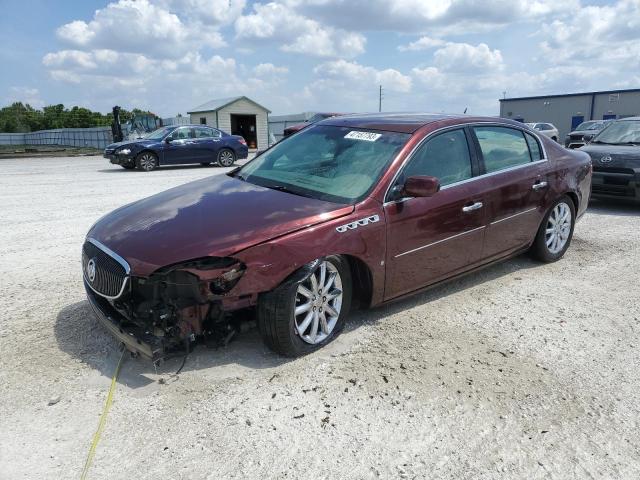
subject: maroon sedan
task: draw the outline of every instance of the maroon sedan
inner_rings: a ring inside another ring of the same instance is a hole
[[[305,354],[331,341],[342,328],[352,305],[375,306],[527,251],[544,263],[559,260],[569,246],[576,220],[585,212],[589,198],[592,168],[587,153],[567,150],[517,122],[500,119],[418,114],[375,115],[334,116],[284,140],[229,175],[218,175],[181,186],[120,208],[97,222],[88,233],[83,249],[83,272],[88,298],[100,321],[131,350],[154,360],[177,348],[188,348],[199,339],[226,339],[236,330],[234,311],[256,311],[259,329],[267,345],[279,353],[292,356]]]

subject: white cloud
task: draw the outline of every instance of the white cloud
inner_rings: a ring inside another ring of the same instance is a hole
[[[435,51],[434,56],[434,62],[436,66],[445,71],[468,72],[484,72],[494,70],[502,70],[504,67],[502,55],[499,50],[491,50],[486,44],[482,43],[476,46],[464,43],[454,43],[450,42],[443,47]]]
[[[560,65],[594,63],[601,65],[608,64],[615,68],[622,64],[627,68],[640,68],[640,0],[621,0],[612,5],[584,7],[567,19],[560,19],[544,26],[539,33],[543,38],[541,45],[544,52],[556,63]]]
[[[366,39],[362,34],[355,33],[324,26],[318,22],[298,14],[285,5],[274,2],[263,4],[255,4],[252,13],[238,18],[235,24],[236,38],[242,41],[248,41],[252,44],[262,43],[266,40],[273,44],[280,44],[280,49],[286,52],[299,53],[322,57],[333,57],[352,58],[362,53],[365,47]]]
[[[256,76],[261,77],[276,77],[284,75],[288,73],[289,69],[286,67],[279,67],[274,65],[270,63],[262,63],[257,65],[253,68],[253,72]]]
[[[394,69],[389,69],[379,70],[373,67],[361,65],[355,62],[351,62],[340,59],[335,61],[326,62],[318,66],[314,69],[314,73],[325,81],[332,80],[345,85],[362,86],[375,86],[383,84],[387,90],[399,92],[410,92],[412,84],[411,78]]]
[[[385,30],[403,32],[432,33],[437,30],[449,35],[459,33],[482,32],[513,23],[525,21],[563,12],[571,12],[579,7],[579,0],[483,0],[327,0],[284,0],[288,6],[303,14],[332,26],[357,31]]]
[[[398,48],[399,51],[417,51],[426,50],[441,46],[447,43],[443,40],[426,36],[423,36],[417,40],[410,43],[406,45],[400,45]]]
[[[205,45],[215,49],[226,45],[221,35],[214,27],[208,26],[200,22],[190,23],[183,21],[177,14],[147,0],[120,0],[109,4],[105,8],[96,10],[93,19],[89,21],[77,20],[59,27],[56,32],[59,39],[76,49],[109,49],[121,52],[139,53],[158,58],[170,57],[177,58],[192,50],[195,45]],[[206,3],[191,1],[169,2],[174,6],[189,3]]]

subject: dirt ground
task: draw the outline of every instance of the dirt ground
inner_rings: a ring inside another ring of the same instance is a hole
[[[523,256],[401,302],[351,315],[346,331],[332,345],[304,358],[286,361],[265,349],[254,330],[240,336],[225,349],[197,348],[177,377],[180,359],[169,360],[156,371],[148,361],[128,358],[123,365],[112,408],[88,478],[244,479],[285,478],[344,479],[377,478],[478,479],[640,479],[640,207],[595,203],[576,228],[574,240],[564,260],[543,266]],[[79,478],[119,355],[116,342],[96,323],[84,298],[79,261],[84,234],[97,218],[118,206],[178,184],[225,171],[218,168],[187,167],[140,173],[113,167],[100,157],[0,160],[0,479],[54,479]]]

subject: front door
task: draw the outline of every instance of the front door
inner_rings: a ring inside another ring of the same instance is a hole
[[[441,184],[441,191],[429,198],[389,198],[384,207],[387,225],[387,268],[385,290],[385,298],[389,299],[424,287],[465,269],[480,259],[482,248],[486,215],[485,194],[477,180],[470,180],[477,171],[477,165],[468,144],[468,135],[462,127],[444,132],[430,138],[417,148],[390,191],[399,190],[409,176],[424,175],[437,177]]]
[[[490,190],[487,207],[488,223],[486,231],[483,258],[488,261],[508,254],[528,246],[533,241],[544,213],[545,196],[549,190],[548,165],[539,142],[534,136],[519,129],[500,126],[478,126],[472,128],[479,146],[482,168]]]
[[[195,154],[194,132],[192,127],[178,127],[168,138],[169,142],[165,143],[163,161],[164,164],[176,164],[191,163]]]

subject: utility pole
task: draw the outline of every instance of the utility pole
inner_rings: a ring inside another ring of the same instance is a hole
[[[380,85],[379,88],[379,112],[381,112],[382,102],[383,95],[382,90],[382,85]]]

